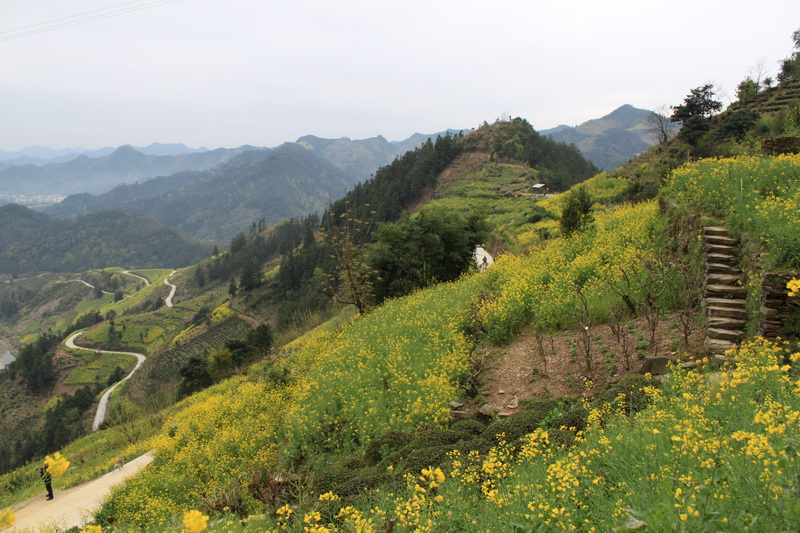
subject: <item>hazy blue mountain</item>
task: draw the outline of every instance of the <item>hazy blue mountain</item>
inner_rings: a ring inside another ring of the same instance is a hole
[[[589,159],[599,168],[606,171],[613,170],[641,152],[645,151],[655,143],[655,138],[648,129],[647,120],[652,112],[625,104],[604,117],[587,121],[575,127],[561,125],[551,129],[541,130],[540,134],[548,136],[558,142],[576,145],[583,155]]]
[[[448,133],[455,134],[470,130],[447,130],[442,132],[427,134],[416,133],[407,139],[400,141],[387,141],[383,136],[379,136],[366,139],[352,140],[346,137],[335,139],[329,139],[308,135],[300,138],[295,142],[313,151],[340,169],[362,181],[367,179],[379,168],[391,163],[396,157],[416,148],[421,145],[430,138],[434,140],[438,136],[443,136]]]
[[[0,161],[8,165],[19,166],[29,164],[40,166],[50,163],[61,163],[69,161],[80,155],[85,155],[91,158],[96,158],[106,156],[112,153],[116,149],[112,147],[106,147],[97,149],[77,148],[54,149],[42,146],[32,146],[15,151],[0,150]],[[206,147],[190,148],[181,143],[161,143],[155,142],[145,147],[132,146],[133,148],[147,155],[177,155],[208,151]]]
[[[0,192],[16,194],[55,194],[66,195],[83,192],[98,193],[107,191],[120,184],[145,180],[156,176],[167,175],[182,171],[209,169],[243,152],[256,149],[250,145],[232,149],[221,149],[189,152],[175,155],[148,155],[127,145],[115,149],[107,155],[95,158],[82,154],[62,163],[50,163],[40,166],[30,164],[21,166],[10,166],[0,171]],[[148,150],[153,151],[176,150],[175,146],[163,148],[167,145],[149,146]]]
[[[138,184],[120,186],[106,193],[94,196],[88,194],[74,195],[57,204],[46,207],[43,211],[54,216],[67,217],[109,209],[118,209],[151,217],[163,224],[177,227],[198,239],[222,244],[254,222],[263,218],[269,224],[288,218],[302,216],[323,209],[330,193],[334,199],[342,195],[345,187],[352,187],[360,180],[334,166],[311,150],[294,143],[287,143],[273,150],[250,150],[210,170],[178,173],[171,176],[157,178]]]

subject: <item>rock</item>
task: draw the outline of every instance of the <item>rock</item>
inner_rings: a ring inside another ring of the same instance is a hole
[[[463,407],[465,404],[461,402],[452,401],[448,403],[448,406],[453,410],[457,410]]]
[[[640,374],[646,374],[648,373],[654,376],[663,375],[667,373],[667,366],[673,360],[663,356],[658,356],[656,357],[649,357],[645,358],[638,372]]]
[[[517,397],[512,395],[512,399],[507,403],[505,407],[508,409],[517,409],[519,406],[519,401]]]
[[[742,320],[746,320],[748,318],[747,311],[743,308],[713,306],[707,308],[707,313],[709,317],[722,317]]]
[[[487,404],[484,404],[479,408],[479,412],[483,415],[491,417],[492,416],[498,411],[493,405],[486,403]]]
[[[468,419],[475,419],[475,414],[471,412],[458,410],[451,410],[451,419],[455,421],[459,420]]]
[[[729,236],[729,232],[728,228],[717,226],[707,226],[702,228],[702,234],[705,236],[722,236],[726,237]]]
[[[707,337],[704,342],[704,349],[708,352],[716,354],[720,354],[732,349],[736,349],[738,347],[735,343],[723,340],[709,338]]]
[[[717,340],[721,340],[731,342],[737,342],[742,339],[743,333],[740,331],[736,331],[718,328],[709,327],[706,332],[707,338]]]
[[[716,245],[720,245],[734,247],[738,246],[738,241],[735,239],[727,236],[719,235],[703,235],[703,242],[707,244]]]
[[[746,321],[742,319],[718,316],[710,316],[708,320],[708,326],[714,328],[726,329],[729,330],[742,331],[746,325]]]
[[[724,285],[741,286],[742,278],[740,275],[723,273],[710,273],[706,275],[705,280],[706,284],[717,284]]]
[[[738,267],[733,265],[721,263],[706,263],[706,273],[711,273],[741,274],[742,270]]]
[[[709,244],[704,244],[704,249],[707,254],[718,254],[736,256],[738,255],[738,247],[734,246],[725,245],[717,244]]]
[[[737,309],[742,309],[742,310],[746,308],[746,300],[739,298],[729,298],[709,297],[705,299],[706,304],[709,308],[714,307],[721,307]]]
[[[721,264],[733,266],[738,268],[739,260],[737,256],[726,254],[712,253],[708,253],[706,257],[708,263],[721,263]]]
[[[706,285],[704,289],[705,294],[710,297],[719,297],[723,298],[727,296],[741,299],[745,297],[747,293],[746,289],[744,287],[740,287],[727,285],[712,284],[710,285]]]

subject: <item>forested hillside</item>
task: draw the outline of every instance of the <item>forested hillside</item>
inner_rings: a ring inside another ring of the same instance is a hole
[[[73,272],[109,266],[124,265],[134,269],[166,265],[178,267],[194,263],[211,252],[208,247],[190,239],[181,232],[164,226],[146,217],[115,211],[102,212],[81,216],[73,220],[58,220],[21,206],[11,204],[0,207],[0,224],[4,230],[0,234],[0,272],[17,275],[44,271]]]
[[[343,194],[343,188],[351,186],[357,181],[312,152],[298,145],[288,143],[276,149],[268,151],[252,151],[212,170],[155,179],[141,184],[120,187],[100,196],[79,195],[68,198],[63,202],[50,207],[45,211],[60,217],[113,208],[150,217],[163,224],[179,228],[195,238],[209,242],[225,242],[238,233],[247,229],[251,222],[263,219],[270,225],[286,218],[297,217],[322,210],[329,193],[337,197]]]

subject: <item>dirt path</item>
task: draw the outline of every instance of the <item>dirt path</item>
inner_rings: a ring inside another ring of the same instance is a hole
[[[51,501],[45,501],[44,486],[42,485],[43,494],[12,507],[16,520],[12,527],[1,530],[6,532],[51,531],[57,527],[64,530],[74,527],[82,527],[100,506],[112,487],[138,472],[153,461],[153,455],[149,452],[123,465],[121,469],[106,474],[90,482],[62,491],[57,490],[59,481],[55,480],[55,498]]]

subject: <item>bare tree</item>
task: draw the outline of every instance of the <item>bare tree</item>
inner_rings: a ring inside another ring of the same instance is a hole
[[[576,310],[576,317],[580,328],[577,336],[575,340],[575,346],[581,357],[585,366],[586,377],[590,379],[594,364],[596,336],[591,329],[592,323],[588,306],[588,302],[581,286],[576,286],[575,291],[580,303]]]
[[[675,135],[678,129],[677,124],[671,121],[668,106],[662,105],[655,111],[651,112],[646,121],[648,132],[651,134],[658,144],[664,144],[670,141]]]
[[[371,306],[374,298],[374,291],[372,283],[373,270],[366,264],[364,249],[369,239],[371,222],[362,220],[354,217],[348,203],[346,203],[344,212],[337,217],[329,210],[325,225],[321,229],[321,235],[332,251],[331,258],[336,262],[336,273],[328,276],[328,288],[338,302],[347,305],[351,304],[356,306],[359,312],[363,316]]]

